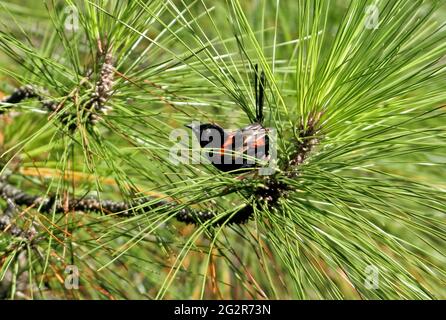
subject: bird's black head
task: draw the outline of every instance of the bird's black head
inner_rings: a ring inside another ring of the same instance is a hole
[[[201,148],[202,147],[219,148],[226,139],[226,134],[223,128],[215,124],[206,123],[206,124],[193,123],[185,126],[191,128],[200,143]]]

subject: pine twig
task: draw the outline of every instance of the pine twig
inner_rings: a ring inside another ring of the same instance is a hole
[[[24,231],[13,223],[14,212],[16,211],[16,204],[10,199],[6,198],[7,206],[2,215],[0,215],[0,231],[4,232],[8,231],[12,236],[26,239],[30,241],[33,239],[36,234],[35,227],[31,226],[28,231]]]
[[[41,102],[42,106],[45,111],[54,112],[57,108],[57,103],[53,101],[49,101],[44,99],[42,95],[40,94],[38,89],[31,85],[25,85],[14,90],[12,94],[6,97],[0,101],[0,103],[13,104],[17,104],[23,101],[28,99],[37,98]],[[10,109],[12,107],[6,104],[6,108],[1,110],[0,109],[0,114],[3,114],[5,111],[5,109]]]
[[[302,119],[299,129],[299,140],[296,144],[295,152],[290,161],[288,166],[298,166],[303,163],[314,148],[320,142],[317,136],[319,133],[321,128],[319,123],[322,115],[322,111],[317,113],[312,113],[307,120],[305,125]]]
[[[152,202],[155,198],[146,198],[138,200],[132,204],[123,202],[108,200],[101,200],[94,198],[86,198],[82,199],[70,199],[68,202],[68,210],[97,213],[103,213],[120,217],[129,217],[139,212],[146,213],[152,210],[164,206],[172,208],[179,205],[165,200],[160,200],[154,204],[144,206],[145,203]],[[58,203],[54,197],[45,197],[29,194],[4,181],[0,181],[0,196],[4,199],[10,199],[18,206],[32,206],[39,210],[40,213],[52,213],[53,209],[57,213],[65,213],[67,208],[66,204]],[[214,212],[206,211],[200,211],[189,208],[182,208],[173,214],[178,221],[188,224],[200,224],[217,218],[219,214]],[[215,225],[228,224],[244,224],[251,218],[253,210],[251,206],[246,206],[233,215],[229,220],[223,216],[215,221]],[[133,209],[140,206],[142,208],[138,211]]]
[[[89,111],[89,119],[93,124],[98,122],[100,118],[99,115],[102,114],[106,115],[112,108],[105,105],[108,100],[111,96],[114,82],[114,74],[113,57],[110,52],[104,55],[103,63],[101,68],[100,75],[95,87],[95,91],[92,96],[89,102],[85,105],[85,109]]]
[[[88,113],[88,123],[95,125],[100,119],[100,115],[106,115],[112,108],[106,105],[106,103],[111,96],[114,80],[114,75],[113,58],[111,53],[105,54],[101,68],[99,79],[95,85],[95,90],[90,99],[81,106]],[[61,106],[56,102],[45,99],[42,93],[45,90],[41,90],[31,85],[26,85],[16,89],[13,93],[0,101],[0,105],[4,104],[5,108],[0,110],[0,114],[3,114],[7,109],[11,109],[13,104],[17,104],[25,100],[35,98],[41,103],[43,111],[51,113],[57,113]],[[60,118],[61,123],[66,126],[67,126],[70,131],[76,130],[77,124],[72,121],[77,117],[75,113],[64,112]]]

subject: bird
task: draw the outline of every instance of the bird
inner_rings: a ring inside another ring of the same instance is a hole
[[[240,171],[247,171],[259,166],[259,161],[267,161],[269,157],[270,140],[268,134],[268,129],[263,126],[264,117],[263,113],[264,99],[264,94],[266,86],[266,80],[263,70],[260,75],[260,84],[258,80],[258,67],[256,64],[254,79],[256,106],[256,113],[254,121],[246,127],[233,131],[229,131],[214,123],[204,123],[194,122],[185,126],[192,130],[199,142],[201,149],[204,149],[205,155],[210,161],[214,167],[223,172],[240,173]]]

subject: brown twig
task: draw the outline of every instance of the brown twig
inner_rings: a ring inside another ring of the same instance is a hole
[[[160,199],[148,198],[147,197],[130,203],[107,200],[100,200],[95,198],[69,199],[67,206],[70,211],[74,211],[98,213],[102,213],[119,217],[126,217],[149,212],[157,208],[164,207],[171,209],[179,206],[179,204]],[[0,181],[0,196],[4,199],[10,199],[18,206],[33,206],[41,213],[57,213],[62,214],[66,213],[66,209],[63,204],[56,200],[55,197],[44,197],[36,195],[31,195],[19,189],[4,181]],[[178,221],[188,224],[198,224],[207,222],[215,219],[213,224],[217,225],[226,224],[244,224],[251,218],[253,210],[251,206],[246,206],[230,217],[213,212],[207,211],[200,211],[189,208],[182,208],[174,211],[172,214]]]

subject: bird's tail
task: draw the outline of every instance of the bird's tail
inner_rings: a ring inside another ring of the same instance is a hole
[[[266,87],[266,82],[265,73],[262,71],[260,74],[260,80],[259,82],[258,66],[256,63],[255,68],[255,84],[255,88],[256,110],[256,122],[260,123],[261,124],[263,123],[264,117],[263,111],[265,95],[264,94]]]

